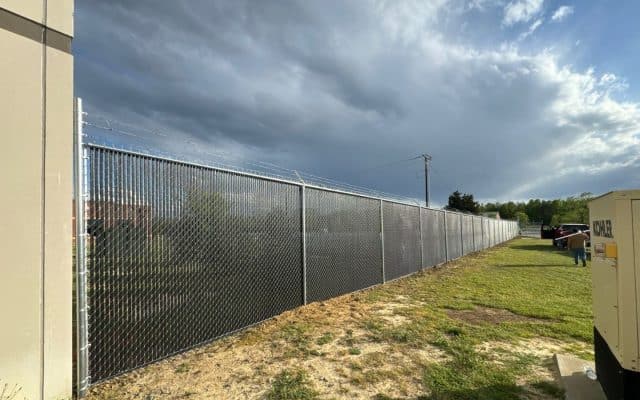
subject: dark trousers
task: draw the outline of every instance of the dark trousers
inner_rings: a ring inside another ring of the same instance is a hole
[[[582,260],[583,264],[587,263],[586,262],[586,256],[585,249],[583,248],[574,248],[576,249],[572,249],[575,264],[577,265],[579,261],[579,259]]]

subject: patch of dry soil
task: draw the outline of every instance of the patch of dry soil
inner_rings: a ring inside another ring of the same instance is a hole
[[[316,303],[290,311],[239,334],[137,370],[96,386],[90,390],[89,400],[128,399],[158,400],[165,399],[263,399],[275,376],[285,369],[300,368],[306,371],[312,385],[323,398],[344,399],[369,399],[379,393],[395,397],[414,397],[425,393],[422,378],[423,365],[448,358],[441,350],[431,346],[407,350],[403,347],[371,341],[369,333],[361,328],[362,318],[372,315],[382,316],[392,324],[410,323],[410,318],[396,313],[404,308],[414,306],[407,297],[400,296],[392,302],[366,303],[360,300],[360,293]],[[282,333],[293,326],[302,327],[293,337],[287,337]],[[317,340],[327,334],[331,339],[325,343]]]
[[[516,314],[504,309],[491,308],[487,307],[477,306],[472,309],[458,310],[450,309],[446,311],[449,317],[474,325],[480,325],[484,323],[495,324],[506,322],[526,322],[545,323],[549,321]]]
[[[572,348],[586,349],[589,345],[583,342],[568,343],[548,338],[539,337],[526,340],[521,340],[514,343],[491,341],[483,343],[475,347],[477,352],[487,354],[492,361],[497,364],[502,364],[506,361],[515,359],[519,355],[523,355],[532,356],[540,359],[540,362],[532,364],[528,374],[520,378],[516,383],[524,388],[526,392],[530,395],[527,399],[554,399],[552,397],[531,386],[531,382],[542,381],[557,384],[558,377],[553,358],[553,354],[563,353]]]

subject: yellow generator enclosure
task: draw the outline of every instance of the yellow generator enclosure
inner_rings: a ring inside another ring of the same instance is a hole
[[[596,365],[596,372],[608,399],[640,399],[639,337],[640,283],[640,190],[614,191],[589,202],[590,218],[593,292],[594,338]]]

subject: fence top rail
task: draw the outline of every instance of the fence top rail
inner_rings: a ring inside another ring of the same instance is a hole
[[[117,148],[117,147],[91,143],[83,143],[86,147],[128,155],[169,162],[176,164],[217,171],[242,176],[302,187],[330,192],[392,203],[428,210],[450,214],[455,214],[463,216],[478,217],[482,219],[492,220],[492,218],[463,213],[456,211],[426,207],[406,201],[406,202],[395,199],[375,196],[334,188],[317,185],[315,184],[258,174],[245,171],[240,171],[218,166],[214,166],[196,162],[182,160],[162,155],[156,155],[140,151]],[[495,220],[507,222],[508,220]]]

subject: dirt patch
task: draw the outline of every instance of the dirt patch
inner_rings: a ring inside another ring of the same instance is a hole
[[[408,317],[402,315],[402,311],[404,311],[410,308],[412,304],[410,304],[399,302],[389,302],[381,304],[378,308],[375,309],[374,314],[378,316],[387,323],[393,326],[399,326],[407,323],[411,321]],[[397,296],[395,300],[406,301],[405,296]]]
[[[560,341],[549,338],[534,338],[526,340],[521,340],[514,343],[493,341],[483,343],[475,347],[476,351],[487,355],[495,363],[501,365],[507,361],[511,361],[520,356],[529,356],[537,358],[537,362],[531,363],[528,374],[520,378],[517,383],[533,393],[538,393],[537,389],[530,386],[530,382],[555,382],[557,378],[556,368],[554,364],[553,355],[559,353],[565,353],[567,349],[581,347],[588,347],[587,343],[580,342],[570,343]]]
[[[447,313],[449,317],[474,325],[489,324],[497,324],[505,322],[526,322],[545,323],[550,321],[519,315],[504,309],[491,308],[487,307],[478,306],[472,309],[458,310],[449,309]]]
[[[484,353],[494,353],[498,354],[507,352],[510,353],[528,355],[541,358],[550,357],[557,353],[564,351],[570,344],[549,338],[533,338],[526,340],[521,340],[514,343],[492,341],[483,343],[476,348],[477,351]]]
[[[381,317],[386,323],[390,325],[395,327],[403,325],[411,321],[410,320],[410,319],[404,316],[400,315],[386,315]]]
[[[143,399],[262,399],[270,388],[274,377],[286,369],[298,368],[304,370],[321,398],[344,399],[370,399],[380,393],[395,397],[416,397],[425,393],[422,377],[423,367],[428,363],[445,361],[448,357],[442,350],[429,345],[418,348],[411,348],[373,340],[369,331],[362,328],[362,320],[374,314],[393,325],[411,322],[411,317],[400,314],[417,304],[405,296],[397,296],[392,302],[364,302],[359,293],[312,304],[290,311],[236,335],[140,369],[91,388],[88,400]]]
[[[551,338],[540,337],[514,342],[509,342],[489,341],[476,346],[476,351],[487,354],[491,354],[495,360],[499,360],[510,355],[523,355],[535,357],[542,360],[546,360],[552,363],[552,359],[555,354],[561,354],[568,353],[573,354],[583,352],[588,353],[592,350],[592,345],[588,343],[580,341],[569,342],[556,340]]]

